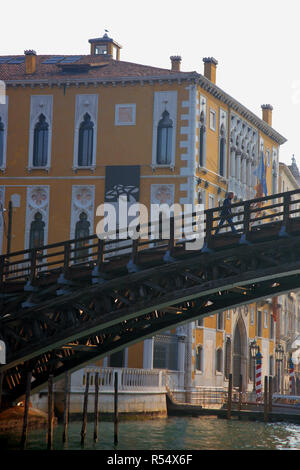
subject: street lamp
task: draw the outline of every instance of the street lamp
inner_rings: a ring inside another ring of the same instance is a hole
[[[280,386],[281,382],[280,378],[281,374],[281,364],[283,360],[284,354],[284,350],[281,344],[277,344],[276,348],[275,349],[275,358],[277,366],[276,368],[277,370],[277,390],[280,394],[281,390],[280,391],[281,387]]]
[[[250,352],[251,360],[253,363],[253,391],[255,391],[255,382],[256,368],[256,364],[255,362],[256,356],[259,351],[259,347],[255,339],[250,343]]]

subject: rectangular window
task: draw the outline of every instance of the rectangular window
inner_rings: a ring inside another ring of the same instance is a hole
[[[274,319],[272,313],[270,316],[270,339],[273,339],[274,337]]]
[[[204,327],[204,318],[203,317],[197,320],[197,326],[200,327]]]
[[[264,310],[264,328],[268,328],[268,311],[266,310]]]
[[[115,109],[115,125],[118,126],[126,126],[135,125],[136,123],[136,104],[116,104]]]
[[[210,129],[214,131],[216,130],[216,112],[214,110],[210,110],[209,119],[209,121]]]
[[[257,312],[256,329],[257,333],[256,336],[261,337],[262,335],[262,313],[259,309]]]
[[[254,325],[254,309],[253,305],[250,309],[250,324],[253,325]]]
[[[223,330],[224,328],[224,318],[223,311],[222,313],[218,313],[217,316],[217,329],[219,330]]]

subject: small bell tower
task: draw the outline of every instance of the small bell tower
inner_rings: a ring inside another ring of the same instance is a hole
[[[105,34],[100,38],[89,39],[89,43],[91,44],[91,48],[90,55],[101,55],[104,57],[111,58],[115,60],[120,60],[120,49],[123,47],[107,35],[108,30],[105,30]]]

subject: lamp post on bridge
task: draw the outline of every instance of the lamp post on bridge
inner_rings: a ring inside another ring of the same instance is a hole
[[[259,351],[259,347],[255,339],[250,343],[250,352],[251,362],[253,362],[253,392],[255,392],[256,388],[255,382],[256,374],[256,356]]]

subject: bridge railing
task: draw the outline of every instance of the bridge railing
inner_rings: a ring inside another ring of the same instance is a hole
[[[199,237],[201,227],[205,243],[209,247],[212,241],[218,239],[219,235],[215,237],[215,231],[222,217],[222,207],[216,207],[200,212],[171,216],[167,225],[163,219],[156,222],[151,221],[137,227],[136,238],[126,238],[127,230],[119,230],[106,234],[106,239],[99,238],[96,234],[86,237],[45,245],[0,256],[0,282],[6,281],[27,281],[30,285],[37,278],[41,279],[50,274],[62,274],[66,279],[71,270],[96,268],[100,272],[108,261],[126,256],[132,264],[136,264],[141,250],[145,253],[156,253],[168,252],[171,256],[177,246],[183,246],[196,238],[196,231]],[[246,241],[263,228],[267,230],[272,230],[276,224],[275,230],[289,231],[291,221],[300,216],[300,189],[287,192],[235,203],[230,206],[233,215],[232,222],[237,231],[237,236],[243,236]],[[229,222],[225,221],[220,233],[231,230]],[[191,223],[186,223],[189,218]]]

